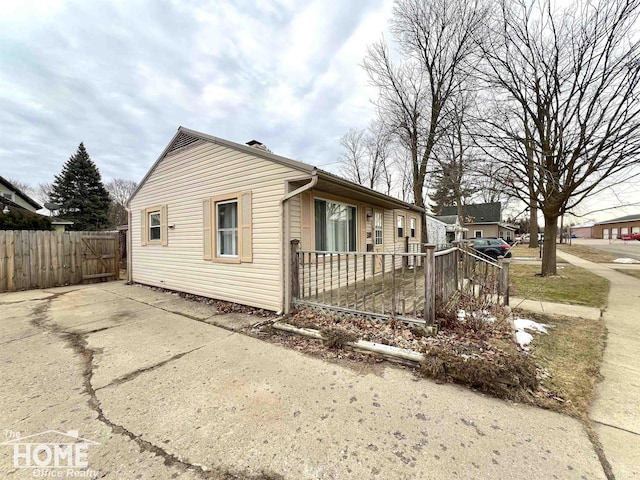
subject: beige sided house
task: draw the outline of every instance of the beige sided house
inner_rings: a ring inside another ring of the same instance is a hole
[[[261,143],[253,141],[243,145],[181,127],[144,178],[128,202],[130,233],[129,277],[131,281],[277,311],[287,311],[289,303],[290,265],[290,241],[299,238],[301,250],[345,252],[349,251],[404,252],[407,242],[419,242],[423,209],[348,181],[315,167],[268,152]]]

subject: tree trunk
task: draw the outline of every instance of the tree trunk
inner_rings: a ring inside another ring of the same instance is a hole
[[[542,270],[541,272],[542,276],[549,276],[556,275],[557,272],[556,267],[556,239],[558,231],[558,216],[549,216],[545,214],[544,217],[545,221],[543,250],[542,261]]]
[[[530,228],[529,248],[538,248],[538,233],[539,229],[537,217],[538,211],[535,199],[532,202],[530,199]]]
[[[464,221],[463,208],[461,202],[462,201],[458,201],[457,206],[457,214],[459,223],[461,228],[465,227],[464,226]]]

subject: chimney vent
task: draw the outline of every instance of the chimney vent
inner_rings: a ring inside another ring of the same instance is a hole
[[[249,146],[263,150],[268,151],[268,148],[262,143],[254,139],[245,143]]]

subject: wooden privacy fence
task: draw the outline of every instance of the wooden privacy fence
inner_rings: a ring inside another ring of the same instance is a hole
[[[119,275],[118,248],[118,234],[109,232],[69,232],[47,231],[0,231],[0,292],[15,291],[94,282],[106,279],[117,279]]]
[[[427,245],[424,252],[330,252],[298,250],[299,242],[295,239],[292,243],[291,272],[291,296],[293,304],[317,306],[375,317],[393,318],[429,326],[433,324],[437,307],[441,304],[445,304],[459,291],[479,296],[484,300],[490,298],[498,302],[502,299],[508,305],[508,268],[469,255],[456,247],[436,252],[433,245]]]

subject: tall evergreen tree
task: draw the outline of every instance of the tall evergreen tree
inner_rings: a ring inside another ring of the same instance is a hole
[[[51,201],[61,206],[59,215],[74,222],[73,230],[97,230],[107,224],[109,208],[111,200],[109,194],[102,183],[101,176],[97,167],[90,157],[82,142],[77,151],[64,165],[61,174],[55,176],[51,194]]]

